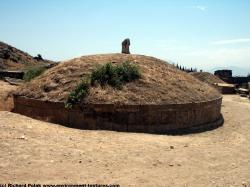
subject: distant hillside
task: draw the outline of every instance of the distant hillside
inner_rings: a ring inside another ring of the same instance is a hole
[[[33,57],[27,53],[20,50],[5,43],[1,42],[0,43],[0,70],[7,70],[5,69],[12,70],[23,70],[33,66],[40,65],[48,65],[54,63],[53,61],[45,60],[40,57]]]

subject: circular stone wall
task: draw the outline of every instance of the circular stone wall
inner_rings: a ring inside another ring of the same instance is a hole
[[[13,111],[18,113],[42,120],[60,124],[71,127],[83,129],[99,130],[109,130],[129,132],[138,132],[162,134],[165,133],[184,133],[189,132],[202,131],[215,128],[223,124],[223,119],[221,113],[220,113],[222,98],[218,98],[213,100],[197,103],[176,104],[160,105],[125,105],[103,104],[87,104],[83,106],[76,106],[72,109],[65,109],[64,104],[65,103],[44,101],[18,96],[14,96],[14,103],[15,107]]]

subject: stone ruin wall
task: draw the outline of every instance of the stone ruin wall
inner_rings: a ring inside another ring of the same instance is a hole
[[[103,130],[110,130],[128,132],[136,132],[155,133],[159,134],[164,133],[179,133],[197,131],[202,131],[215,128],[223,124],[223,118],[221,114],[221,107],[222,97],[214,100],[198,103],[161,105],[124,105],[102,104],[88,104],[83,107],[77,106],[70,109],[65,109],[64,103],[57,103],[26,98],[19,96],[14,96],[14,112],[18,113],[37,119],[76,128],[94,130],[98,129]]]
[[[23,71],[14,71],[0,70],[0,79],[5,78],[3,77],[7,77],[19,79],[23,79],[24,73]]]

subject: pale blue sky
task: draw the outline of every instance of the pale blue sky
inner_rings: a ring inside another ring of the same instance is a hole
[[[189,67],[195,67],[205,69],[210,69],[216,67],[238,66],[243,68],[250,69],[250,0],[211,0],[209,1],[189,0],[75,0],[0,0],[0,40],[10,44],[27,52],[33,55],[40,53],[46,58],[54,60],[64,60],[87,54],[106,53],[120,52],[121,44],[122,39],[129,37],[131,41],[131,53],[144,54],[154,56],[166,60],[168,59]]]

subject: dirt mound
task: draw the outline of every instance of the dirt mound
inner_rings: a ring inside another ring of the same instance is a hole
[[[210,100],[220,97],[220,93],[218,91],[188,74],[179,70],[166,62],[152,57],[140,55],[112,54],[105,54],[103,55],[98,55],[84,56],[61,63],[57,66],[48,70],[43,74],[32,81],[23,85],[16,93],[16,95],[26,96],[26,97],[57,102],[65,102],[69,94],[76,86],[82,77],[90,74],[93,69],[98,65],[110,62],[117,64],[128,61],[139,66],[142,76],[139,80],[125,84],[121,90],[116,89],[109,86],[102,87],[100,86],[91,87],[88,95],[83,102],[88,103],[96,103],[137,104],[164,104],[198,102]]]
[[[54,63],[51,61],[45,60],[35,57],[33,57],[27,53],[13,47],[5,43],[1,42],[0,43],[0,71],[1,69],[16,70],[23,70],[32,66],[37,65],[48,65]]]
[[[210,73],[206,72],[191,72],[193,73],[189,73],[193,76],[203,82],[213,85],[216,83],[225,83],[225,82],[216,76]]]

